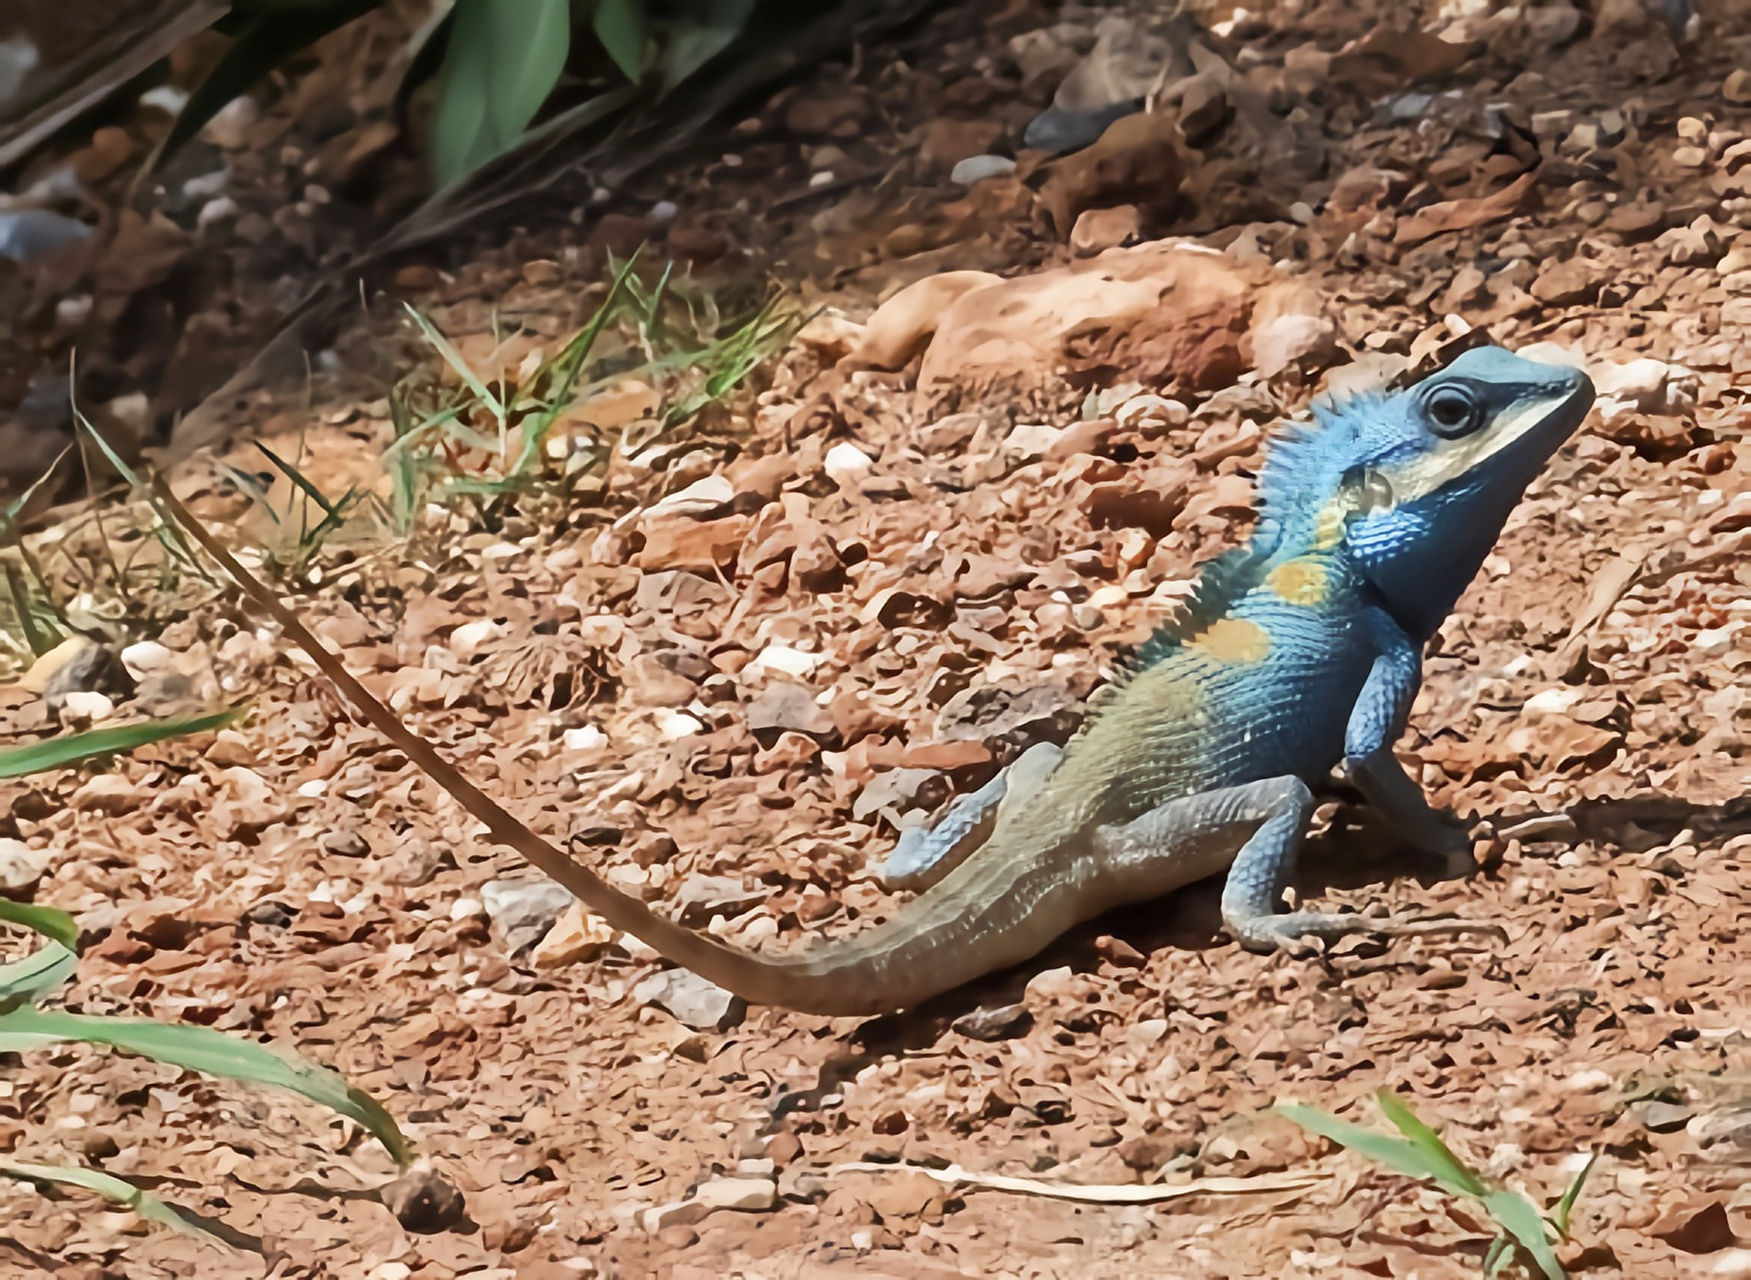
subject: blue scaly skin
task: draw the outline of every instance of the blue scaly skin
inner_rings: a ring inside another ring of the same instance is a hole
[[[1243,945],[1304,950],[1303,941],[1357,930],[1360,921],[1308,912],[1276,917],[1271,911],[1313,801],[1310,788],[1334,770],[1356,785],[1411,847],[1452,857],[1468,855],[1470,841],[1456,822],[1435,812],[1390,752],[1420,685],[1422,649],[1468,584],[1532,476],[1584,418],[1594,393],[1583,373],[1532,363],[1493,348],[1464,354],[1450,368],[1395,396],[1364,396],[1342,406],[1316,408],[1316,426],[1292,428],[1274,444],[1260,487],[1260,520],[1251,544],[1207,565],[1190,610],[1142,647],[1114,690],[1141,683],[1142,693],[1110,692],[1121,707],[1096,707],[1096,716],[1123,717],[1134,707],[1182,710],[1138,733],[1166,738],[1154,748],[1172,757],[1171,777],[1137,793],[1214,795],[1238,784],[1270,797],[1269,839],[1244,845],[1228,877],[1224,921]],[[878,872],[889,888],[926,889],[981,847],[1011,809],[1021,810],[1063,758],[1059,747],[1039,743],[978,791],[957,799],[933,829],[909,828]],[[1096,719],[1084,736],[1107,736]]]
[[[1277,910],[1313,804],[1312,787],[1339,767],[1412,845],[1449,854],[1469,847],[1457,822],[1434,811],[1391,753],[1420,683],[1421,651],[1478,570],[1527,485],[1588,413],[1594,390],[1584,374],[1481,348],[1409,389],[1317,409],[1315,424],[1290,428],[1273,443],[1259,485],[1259,515],[1250,544],[1206,564],[1190,602],[1095,699],[1082,728],[1065,748],[1030,751],[1002,780],[954,808],[937,831],[901,845],[898,872],[930,886],[885,923],[857,934],[771,957],[741,950],[683,928],[608,884],[511,819],[397,721],[160,486],[157,499],[268,609],[377,725],[505,842],[520,850],[616,927],[748,1001],[831,1015],[868,1015],[901,1009],[1036,955],[1070,927],[1121,904],[1143,901],[1221,873],[1223,926],[1246,948],[1300,952],[1349,933],[1500,932],[1494,924]]]

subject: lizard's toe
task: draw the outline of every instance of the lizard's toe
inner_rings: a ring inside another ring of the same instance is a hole
[[[1299,910],[1283,914],[1264,916],[1242,921],[1229,921],[1229,931],[1244,949],[1261,953],[1281,952],[1296,958],[1310,958],[1323,952],[1325,942],[1353,933],[1368,931],[1369,925],[1365,918],[1353,913],[1337,914],[1306,910]]]
[[[1416,936],[1454,936],[1477,935],[1489,936],[1505,944],[1510,939],[1504,927],[1498,924],[1466,919],[1461,917],[1398,917],[1394,916],[1372,921],[1367,931],[1385,937]]]
[[[1281,952],[1297,958],[1309,958],[1323,953],[1325,942],[1355,934],[1383,937],[1419,936],[1488,935],[1504,943],[1509,940],[1506,931],[1499,925],[1453,917],[1429,917],[1367,916],[1353,912],[1329,913],[1314,911],[1296,911],[1229,925],[1230,931],[1243,948],[1260,953]]]

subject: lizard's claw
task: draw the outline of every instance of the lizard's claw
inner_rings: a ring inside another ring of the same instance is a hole
[[[1420,918],[1389,916],[1372,916],[1351,912],[1334,913],[1300,910],[1246,922],[1244,928],[1230,928],[1245,949],[1263,953],[1280,952],[1302,960],[1322,954],[1327,941],[1355,934],[1383,937],[1416,936],[1488,935],[1503,943],[1510,941],[1503,926],[1455,917]]]
[[[1502,925],[1456,917],[1386,917],[1373,920],[1365,931],[1383,937],[1414,936],[1455,936],[1478,935],[1491,937],[1504,944],[1510,941],[1507,931]]]

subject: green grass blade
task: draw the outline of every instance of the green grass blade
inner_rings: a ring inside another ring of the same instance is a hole
[[[1480,1199],[1491,1216],[1532,1258],[1547,1280],[1566,1280],[1566,1275],[1549,1242],[1546,1223],[1536,1206],[1517,1192],[1504,1188],[1485,1192]]]
[[[241,715],[245,708],[238,706],[217,713],[186,719],[151,720],[133,724],[90,730],[0,751],[0,779],[18,777],[61,767],[96,756],[128,752],[143,746],[180,736],[203,732],[229,724]]]
[[[27,928],[73,951],[77,951],[78,927],[73,917],[66,912],[50,906],[22,903],[0,896],[0,920]]]
[[[606,296],[580,332],[570,340],[554,360],[553,365],[559,377],[549,396],[558,408],[568,403],[577,379],[602,331],[609,322],[629,286],[639,255],[637,251],[616,270]]]
[[[277,526],[283,523],[281,517],[271,504],[269,491],[256,476],[227,463],[221,462],[217,465],[237,487]]]
[[[131,485],[136,486],[140,485],[140,477],[80,410],[74,405],[72,410],[77,424],[99,449],[109,464]]]
[[[59,942],[49,942],[21,960],[0,966],[0,1015],[61,986],[71,978],[77,967],[77,955]]]
[[[1569,1235],[1571,1215],[1575,1204],[1587,1179],[1598,1160],[1598,1151],[1589,1154],[1588,1159],[1572,1180],[1549,1217],[1561,1238],[1566,1240]]]
[[[16,1162],[0,1162],[0,1175],[37,1184],[50,1184],[70,1186],[93,1192],[151,1222],[218,1240],[223,1239],[164,1200],[115,1175],[79,1167]]]
[[[1482,1261],[1483,1274],[1492,1279],[1514,1260],[1513,1240],[1504,1232],[1498,1234],[1492,1241]]]
[[[254,445],[285,477],[301,491],[327,515],[333,516],[335,508],[317,486],[312,482],[296,467],[281,458],[264,444],[256,440]]]
[[[72,444],[67,444],[42,474],[7,504],[3,512],[0,512],[0,525],[9,525],[23,513],[35,495],[53,477],[74,447]]]
[[[163,518],[160,512],[160,519],[152,532],[171,559],[180,561],[190,567],[205,580],[211,582],[213,578],[195,554],[181,529],[172,521]],[[113,468],[136,490],[142,487],[142,478],[110,444],[75,404],[72,409],[76,427],[95,443]]]
[[[1436,1132],[1424,1123],[1391,1090],[1383,1088],[1377,1092],[1376,1099],[1382,1111],[1438,1172],[1434,1174],[1439,1182],[1474,1198],[1482,1198],[1488,1191],[1483,1181],[1450,1150]]]
[[[42,628],[28,584],[19,570],[10,564],[4,567],[15,616],[26,645],[35,656],[41,657],[62,641],[57,635]]]
[[[265,1045],[199,1026],[163,1024],[147,1020],[90,1016],[25,1007],[0,1015],[0,1052],[14,1052],[55,1042],[75,1041],[108,1046],[189,1070],[296,1093],[362,1125],[376,1136],[400,1166],[411,1160],[411,1148],[386,1109],[331,1069],[278,1051]]]
[[[502,421],[505,416],[504,406],[450,343],[425,316],[410,304],[403,303],[428,343],[434,348],[474,395],[489,408],[496,420]]]
[[[1440,1171],[1430,1163],[1425,1153],[1406,1139],[1388,1136],[1339,1119],[1319,1109],[1291,1104],[1281,1104],[1276,1107],[1277,1112],[1302,1128],[1335,1142],[1371,1160],[1406,1176],[1419,1179],[1438,1177]]]

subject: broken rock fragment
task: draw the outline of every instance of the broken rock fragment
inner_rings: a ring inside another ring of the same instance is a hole
[[[480,894],[481,902],[488,916],[503,938],[508,952],[515,954],[534,944],[544,936],[574,900],[570,892],[556,882],[544,879],[493,880],[482,887]]]
[[[633,998],[641,1004],[653,1004],[664,1009],[684,1025],[696,1030],[724,1031],[738,1024],[745,1015],[747,1006],[743,999],[687,970],[671,968],[644,979],[632,991]]]

